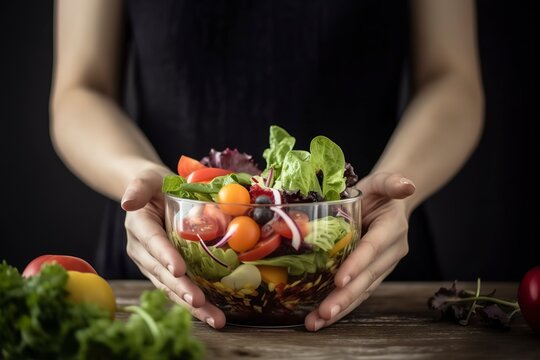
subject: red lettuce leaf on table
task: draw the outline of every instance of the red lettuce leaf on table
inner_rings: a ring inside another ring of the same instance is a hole
[[[471,320],[477,320],[491,327],[497,328],[501,330],[509,330],[511,321],[513,317],[519,310],[517,303],[508,301],[494,297],[495,290],[487,294],[480,294],[480,281],[478,278],[476,291],[471,291],[457,288],[457,281],[453,282],[451,288],[441,287],[435,294],[428,298],[427,304],[429,309],[438,311],[440,316],[438,320],[445,320],[454,321],[462,325],[468,325]]]

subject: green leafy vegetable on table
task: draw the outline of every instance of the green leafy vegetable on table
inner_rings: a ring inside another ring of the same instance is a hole
[[[2,344],[0,358],[5,359],[152,359],[160,358],[173,359],[201,359],[204,353],[204,346],[191,334],[192,318],[188,311],[177,304],[171,306],[164,293],[160,290],[145,291],[140,298],[140,305],[127,307],[122,310],[132,313],[126,321],[110,319],[110,313],[94,304],[86,303],[76,304],[67,300],[65,287],[68,280],[68,275],[65,269],[57,264],[46,264],[37,275],[24,279],[16,268],[9,265],[4,261],[0,265],[0,344]]]

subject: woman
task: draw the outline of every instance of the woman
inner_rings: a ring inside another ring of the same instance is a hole
[[[212,148],[234,147],[257,156],[266,147],[269,124],[279,124],[297,138],[300,149],[315,135],[324,134],[341,146],[348,160],[362,177],[357,186],[363,191],[364,235],[360,245],[335,275],[336,288],[317,309],[306,317],[305,327],[313,332],[338,320],[358,306],[390,273],[397,278],[417,277],[422,273],[437,274],[437,265],[430,256],[431,243],[422,216],[421,203],[453,177],[472,153],[482,132],[483,100],[476,42],[474,0],[355,1],[251,2],[210,1],[58,0],[56,13],[55,64],[51,97],[51,134],[58,154],[74,173],[92,188],[121,204],[127,215],[116,206],[110,207],[100,250],[100,272],[106,276],[129,277],[141,272],[175,301],[187,304],[196,317],[219,329],[227,321],[221,311],[206,301],[202,292],[185,275],[185,263],[170,244],[163,229],[163,199],[160,192],[162,177],[171,172],[180,154],[202,158]],[[407,74],[410,92],[402,92],[402,73]],[[411,247],[411,255],[400,262]]]

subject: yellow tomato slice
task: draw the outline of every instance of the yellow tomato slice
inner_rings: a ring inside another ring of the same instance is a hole
[[[332,257],[334,256],[343,249],[350,243],[352,239],[353,233],[354,232],[350,231],[339,240],[329,252],[329,256]]]

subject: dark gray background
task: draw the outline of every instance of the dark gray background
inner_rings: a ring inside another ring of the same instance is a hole
[[[476,276],[489,280],[518,280],[527,269],[540,263],[540,237],[537,230],[539,219],[538,135],[537,130],[539,100],[538,11],[533,8],[533,1],[478,0],[478,9],[481,58],[486,97],[486,127],[480,146],[459,175],[427,202],[433,234],[439,239],[440,262],[458,262],[477,269],[474,275],[467,271],[443,274],[444,279],[469,280]],[[0,15],[0,37],[2,48],[0,59],[1,148],[2,152],[2,237],[0,241],[0,258],[22,269],[32,258],[45,253],[70,254],[92,260],[105,199],[87,187],[68,170],[55,154],[48,134],[48,99],[51,79],[53,2],[48,0],[35,1],[7,1]],[[470,245],[466,248],[452,247],[452,238],[466,237]]]

